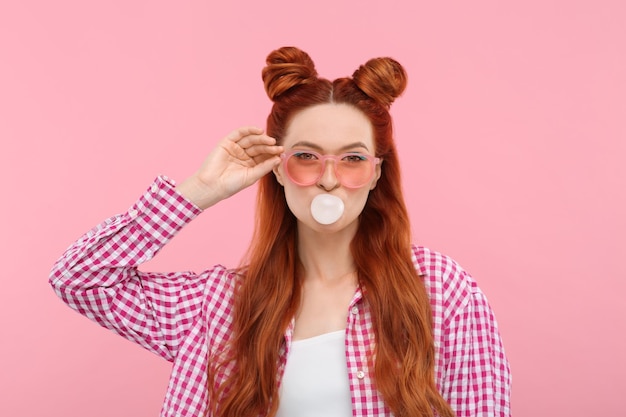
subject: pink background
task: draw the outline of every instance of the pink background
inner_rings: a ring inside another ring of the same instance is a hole
[[[296,45],[311,53],[321,74],[330,78],[347,75],[370,57],[388,55],[404,63],[411,77],[408,89],[393,108],[415,241],[454,257],[475,276],[496,311],[513,372],[513,409],[516,416],[557,416],[623,415],[626,362],[626,251],[623,239],[626,232],[626,8],[623,1],[460,1],[452,2],[396,1],[262,1],[203,1],[4,1],[0,7],[0,177],[3,181],[0,248],[4,272],[0,301],[0,416],[157,416],[168,380],[168,363],[80,317],[58,301],[46,282],[50,266],[73,240],[107,216],[126,210],[160,172],[180,180],[193,171],[220,137],[241,124],[263,124],[270,105],[259,78],[266,54],[278,46]],[[250,189],[210,210],[189,226],[146,268],[162,270],[201,269],[219,262],[234,267],[246,248],[251,233],[254,189]]]

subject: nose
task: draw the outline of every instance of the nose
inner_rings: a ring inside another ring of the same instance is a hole
[[[324,162],[322,174],[318,181],[317,185],[327,191],[330,191],[338,187],[340,183],[336,175],[335,166],[335,161],[327,159]]]

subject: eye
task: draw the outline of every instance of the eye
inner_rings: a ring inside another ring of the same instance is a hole
[[[296,152],[298,153],[294,153],[293,156],[298,159],[308,161],[317,160],[318,158],[314,153],[308,152]]]
[[[342,161],[351,163],[355,163],[362,162],[367,160],[367,157],[363,155],[359,154],[347,154],[342,157]]]

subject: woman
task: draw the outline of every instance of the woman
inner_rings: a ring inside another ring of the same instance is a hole
[[[269,54],[263,75],[266,91],[274,104],[267,121],[267,134],[255,127],[240,128],[224,138],[209,155],[199,171],[178,185],[161,176],[128,212],[105,221],[76,242],[55,265],[50,280],[58,295],[75,310],[173,362],[173,370],[161,416],[450,416],[509,416],[510,373],[493,313],[473,279],[448,257],[411,245],[408,216],[402,196],[399,165],[393,139],[389,106],[407,85],[403,67],[391,58],[372,59],[350,77],[329,81],[318,77],[309,55],[296,48],[282,48]],[[234,271],[218,266],[202,273],[151,274],[138,271],[137,266],[152,257],[180,229],[207,208],[259,181],[256,231],[245,264]]]

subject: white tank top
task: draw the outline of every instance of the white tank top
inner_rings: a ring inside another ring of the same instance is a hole
[[[280,402],[277,417],[352,417],[351,398],[345,352],[345,329],[309,338],[292,342],[280,388]]]

